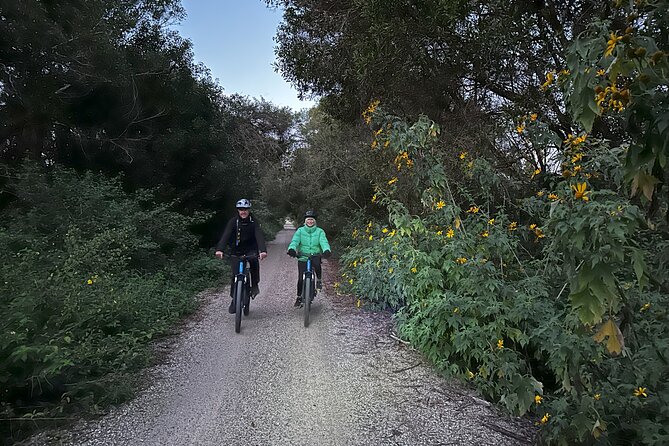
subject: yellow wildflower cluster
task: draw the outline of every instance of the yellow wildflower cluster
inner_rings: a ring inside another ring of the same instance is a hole
[[[441,208],[445,207],[445,202],[442,200],[440,200],[434,204],[434,207],[437,209],[443,209]]]
[[[541,173],[541,169],[539,168],[538,168],[534,170],[532,176],[531,174],[531,179],[533,179],[533,178]]]
[[[644,387],[639,387],[634,389],[634,396],[639,397],[639,398],[644,397],[644,398],[648,396],[647,393],[647,389]]]
[[[481,233],[481,235],[484,239],[485,238],[489,237],[489,231],[486,230]]]
[[[504,343],[503,339],[498,339],[497,342],[497,348],[500,350],[504,348]]]
[[[474,213],[474,214],[479,212],[479,207],[475,206],[471,206],[467,211],[467,213]]]
[[[570,147],[575,147],[583,143],[587,138],[587,133],[585,133],[580,136],[573,135],[569,133],[566,138],[563,142],[566,144],[572,146]]]
[[[551,415],[549,413],[545,413],[543,417],[541,418],[540,423],[542,424],[546,424],[548,421]]]
[[[641,308],[640,311],[643,312],[647,311],[651,306],[651,304],[649,303],[644,304]]]
[[[617,112],[622,112],[630,101],[630,91],[626,88],[619,90],[615,84],[616,83],[612,83],[603,88],[598,85],[595,89],[595,101],[602,112],[607,109],[611,109]]]
[[[460,160],[464,160],[467,156],[468,152],[464,151],[459,154],[459,158]]]
[[[467,262],[467,258],[461,257],[457,257],[455,261],[459,264],[461,264],[461,265]]]
[[[530,231],[531,231],[534,233],[537,238],[537,240],[545,237],[545,235],[542,230],[543,229],[539,228],[536,224],[530,224],[529,227]]]
[[[88,285],[92,285],[97,281],[98,277],[98,275],[94,275],[86,281],[87,286]]]
[[[548,196],[548,197],[551,201],[555,201],[559,199],[559,197],[558,195],[554,193],[550,193]]]
[[[539,405],[542,403],[543,399],[540,395],[535,395],[535,397],[534,399],[536,404]]]
[[[453,229],[449,227],[446,233],[446,237],[449,238],[453,238],[454,236],[454,231]]]
[[[403,151],[395,158],[394,163],[396,166],[398,171],[400,171],[403,165],[404,163],[408,169],[409,168],[413,167],[414,163],[414,161],[409,158],[408,152],[404,151]]]
[[[390,179],[387,184],[390,185],[391,185],[397,182],[398,180],[398,178],[396,177],[394,177]]]
[[[510,231],[514,231],[517,230],[517,223],[516,221],[512,221],[508,226],[508,230]]]
[[[377,100],[373,100],[370,104],[366,110],[362,113],[362,115],[366,123],[369,124],[371,123],[373,113],[375,112],[381,101]]]

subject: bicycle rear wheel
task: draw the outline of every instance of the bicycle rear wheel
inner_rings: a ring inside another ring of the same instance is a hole
[[[238,280],[236,285],[235,294],[235,303],[236,307],[235,320],[235,332],[240,333],[241,326],[242,312],[243,301],[244,287],[244,283],[242,280]]]
[[[304,309],[304,327],[308,327],[309,325],[311,298],[313,291],[313,283],[311,278],[307,277],[304,281],[304,289],[302,297],[303,301]]]

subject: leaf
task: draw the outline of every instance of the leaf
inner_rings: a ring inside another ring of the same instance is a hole
[[[638,190],[641,190],[646,198],[651,201],[655,186],[661,181],[654,177],[643,172],[637,172],[632,181],[632,189],[631,194],[633,198],[637,194]]]
[[[648,279],[645,273],[647,270],[645,262],[643,256],[643,250],[636,248],[632,248],[632,262],[635,273],[637,277],[638,283],[641,290],[648,283]]]
[[[612,354],[617,355],[621,353],[624,347],[624,339],[620,330],[613,320],[610,319],[602,325],[597,333],[593,337],[594,341],[601,343],[604,339],[608,338],[606,345],[608,352]]]

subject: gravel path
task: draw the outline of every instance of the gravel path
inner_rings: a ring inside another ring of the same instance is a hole
[[[297,270],[295,262],[284,254],[293,231],[285,228],[269,246],[269,256],[261,265],[261,294],[252,302],[250,315],[243,320],[241,334],[234,334],[234,316],[227,313],[228,300],[226,293],[205,295],[200,318],[190,323],[175,341],[165,361],[148,372],[152,383],[135,400],[116,408],[102,418],[80,424],[64,434],[40,435],[31,444],[90,445],[494,445],[531,445],[532,427],[527,421],[504,417],[470,390],[439,377],[420,355],[391,337],[392,325],[388,315],[361,311],[329,297],[332,289],[328,286],[316,299],[312,308],[312,322],[308,329],[303,328],[302,311],[293,308]],[[325,262],[324,271],[332,275]]]

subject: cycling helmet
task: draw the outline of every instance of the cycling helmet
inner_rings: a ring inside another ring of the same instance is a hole
[[[247,209],[251,208],[251,203],[248,199],[242,198],[236,202],[236,208],[239,209]]]
[[[316,219],[317,218],[317,214],[316,212],[312,210],[309,210],[305,212],[304,216],[305,220],[307,218],[312,218]]]

